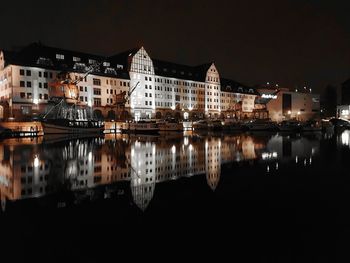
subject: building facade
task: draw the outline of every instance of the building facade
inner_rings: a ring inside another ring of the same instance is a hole
[[[124,119],[130,117],[137,119],[174,117],[179,119],[216,118],[246,118],[253,117],[255,108],[254,100],[258,94],[254,88],[248,87],[232,80],[222,78],[215,64],[209,63],[197,66],[189,66],[172,63],[151,58],[147,51],[142,47],[107,57],[66,50],[45,46],[39,43],[34,43],[16,52],[0,51],[0,119],[6,119],[10,117],[17,119],[29,119],[44,113],[48,110],[52,94],[50,87],[56,80],[59,73],[68,72],[71,79],[78,80],[79,104],[89,109],[99,118],[116,119]],[[126,103],[122,105],[117,103],[118,94],[124,93],[131,92],[130,96],[126,96]],[[98,67],[87,76],[85,74],[89,67],[98,63]]]
[[[257,102],[261,103],[266,105],[266,108],[269,113],[269,118],[274,121],[279,122],[290,119],[296,119],[300,121],[306,121],[320,116],[320,96],[309,92],[291,91],[286,88],[277,88],[264,87],[257,89],[260,94],[259,98]]]

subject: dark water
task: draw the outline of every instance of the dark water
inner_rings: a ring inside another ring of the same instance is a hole
[[[350,161],[350,131],[337,134],[296,134],[250,133],[226,135],[220,134],[164,134],[160,136],[139,136],[109,135],[99,138],[68,139],[57,137],[5,140],[0,143],[0,186],[1,204],[0,221],[3,230],[0,234],[4,251],[10,248],[20,251],[16,256],[19,261],[26,260],[34,251],[50,261],[72,258],[76,261],[103,262],[112,255],[114,261],[128,250],[142,256],[159,255],[160,251],[170,256],[180,256],[187,252],[200,256],[230,256],[231,260],[240,257],[249,261],[253,256],[256,262],[334,262],[345,259],[349,245],[349,206],[350,182],[348,169]]]

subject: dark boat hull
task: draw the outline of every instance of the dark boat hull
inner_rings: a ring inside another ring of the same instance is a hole
[[[90,121],[82,122],[76,122],[72,125],[68,124],[70,123],[65,121],[59,122],[42,122],[43,130],[44,134],[87,134],[85,133],[93,134],[97,134],[102,133],[104,129],[104,125],[98,125],[98,122],[88,122]],[[83,125],[74,125],[77,123],[81,124]]]

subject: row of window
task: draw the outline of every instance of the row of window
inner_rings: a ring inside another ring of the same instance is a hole
[[[38,73],[38,77],[51,78],[52,80],[53,76],[53,73],[51,72],[45,72],[47,71],[43,72],[39,71]],[[22,76],[32,76],[32,74],[31,70],[27,70],[21,69],[19,71],[19,75]]]
[[[23,87],[32,88],[32,82],[30,81],[20,81],[20,87]],[[40,88],[48,89],[48,83],[44,82],[46,83],[43,83],[39,82],[38,85],[39,89]]]
[[[25,99],[32,99],[32,93],[30,93],[20,92],[20,98]],[[38,99],[43,100],[41,99],[48,100],[48,94],[41,94],[40,92],[39,97],[40,98]]]

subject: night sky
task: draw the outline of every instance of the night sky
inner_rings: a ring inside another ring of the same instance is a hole
[[[306,85],[316,91],[322,91],[327,84],[339,85],[350,76],[350,1],[330,0],[262,0],[257,1],[241,0],[223,1],[219,0],[211,1],[203,0],[197,1],[167,0],[137,1],[129,0],[117,1],[101,0],[97,1],[79,0],[61,0],[57,1],[38,0],[24,1],[1,1],[0,16],[2,21],[0,43],[0,48],[9,49],[22,46],[39,40],[45,44],[52,46],[104,55],[111,55],[134,47],[143,45],[152,57],[184,64],[194,65],[214,61],[222,76],[231,78],[249,85],[264,83],[268,81],[292,88]]]

